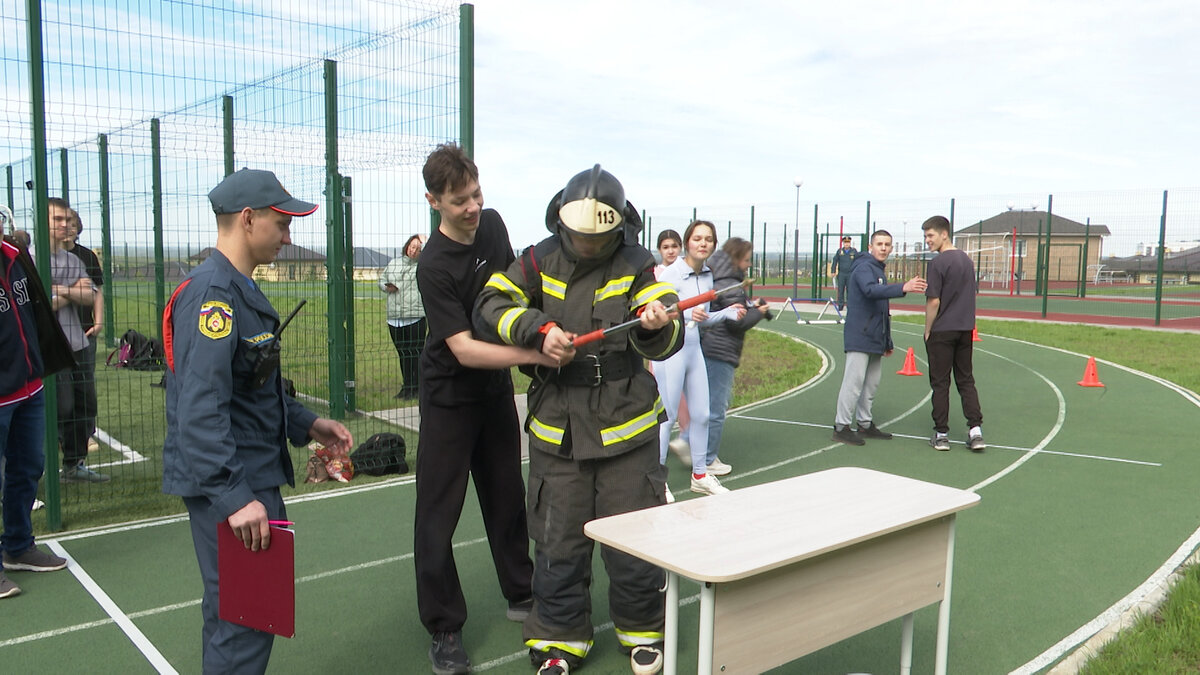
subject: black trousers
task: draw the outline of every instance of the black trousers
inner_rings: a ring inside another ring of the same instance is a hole
[[[466,604],[453,555],[452,539],[463,508],[469,475],[473,479],[502,595],[511,602],[530,598],[533,566],[530,556],[524,485],[521,472],[520,432],[515,405],[511,396],[479,403],[454,407],[436,406],[423,399],[420,404],[421,422],[416,467],[416,489],[414,549],[418,607],[421,621],[430,633],[461,630],[467,619]]]
[[[97,398],[94,379],[96,344],[92,338],[87,348],[74,352],[75,366],[71,369],[57,374],[57,407],[59,438],[62,454],[62,467],[72,467],[87,458],[87,441],[94,432],[97,412]]]
[[[418,372],[418,364],[425,340],[427,331],[427,321],[424,317],[417,322],[399,327],[388,325],[389,333],[399,357],[403,382],[400,395],[406,397],[417,397],[419,379]]]
[[[961,401],[962,409],[969,428],[982,425],[982,413],[973,375],[973,354],[972,331],[942,331],[932,332],[926,342],[930,386],[932,390],[932,417],[935,431],[946,434],[949,430],[949,391],[952,372]]]

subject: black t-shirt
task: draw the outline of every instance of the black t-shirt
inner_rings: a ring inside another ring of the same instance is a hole
[[[927,268],[927,285],[926,298],[940,298],[938,313],[930,331],[971,331],[975,327],[976,297],[975,268],[971,258],[959,248],[940,253],[931,260]]]
[[[496,210],[486,209],[481,214],[474,242],[464,246],[436,230],[430,237],[419,258],[416,277],[428,324],[428,336],[420,361],[421,398],[440,406],[451,406],[484,401],[497,396],[512,396],[513,390],[509,369],[484,370],[462,367],[445,341],[448,337],[472,329],[471,318],[475,300],[486,282],[494,272],[505,270],[515,259],[504,222]]]
[[[103,284],[103,272],[97,256],[92,250],[80,244],[76,243],[70,251],[79,258],[84,265],[87,274],[96,288],[96,292],[100,292],[100,288]],[[87,331],[94,326],[93,304],[77,305],[77,309],[83,329]]]

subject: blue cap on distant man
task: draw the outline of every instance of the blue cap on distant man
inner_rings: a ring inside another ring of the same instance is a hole
[[[244,208],[259,209],[270,208],[280,213],[293,216],[306,216],[314,212],[319,206],[292,197],[282,185],[273,172],[244,168],[224,178],[208,195],[215,214],[240,213]]]

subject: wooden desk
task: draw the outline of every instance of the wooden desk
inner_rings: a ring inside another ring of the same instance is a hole
[[[595,540],[658,565],[667,571],[665,673],[674,675],[677,667],[679,576],[701,582],[699,674],[761,672],[902,616],[901,673],[911,670],[913,611],[940,602],[935,672],[944,674],[948,647],[949,605],[953,561],[955,513],[980,502],[975,493],[861,468],[839,468],[591,521],[584,531]]]

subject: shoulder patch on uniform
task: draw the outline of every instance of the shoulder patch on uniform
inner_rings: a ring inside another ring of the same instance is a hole
[[[199,315],[199,330],[205,336],[215,340],[224,338],[231,334],[233,325],[233,312],[231,306],[223,302],[212,300],[202,304]]]

